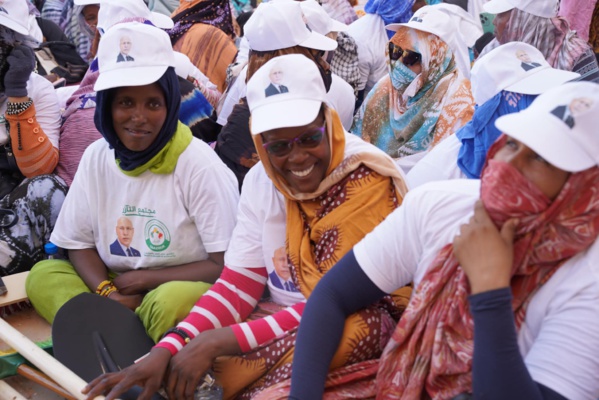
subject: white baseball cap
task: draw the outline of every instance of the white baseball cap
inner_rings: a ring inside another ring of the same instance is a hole
[[[596,129],[599,124],[599,85],[591,82],[574,82],[555,87],[538,96],[528,108],[522,111],[502,116],[495,121],[496,128],[525,144],[551,164],[556,167],[569,172],[580,172],[599,164],[599,136]]]
[[[100,41],[97,56],[99,71],[99,76],[94,86],[94,91],[126,86],[139,86],[154,83],[165,73],[169,66],[175,67],[175,57],[168,34],[162,30],[151,25],[137,22],[118,23],[107,31]],[[128,41],[130,49],[125,57],[121,53],[121,40]]]
[[[483,33],[482,26],[472,16],[456,5],[442,3],[431,6],[425,6],[418,9],[407,23],[398,23],[386,25],[386,29],[396,31],[403,27],[407,27],[434,34],[446,43],[452,51],[457,65],[463,76],[470,77],[470,59],[468,47],[473,44]]]
[[[348,30],[348,26],[330,17],[321,5],[315,0],[308,0],[300,2],[301,9],[307,21],[309,28],[323,35],[325,35],[331,32],[342,32]]]
[[[174,24],[171,18],[163,14],[150,11],[143,0],[101,0],[101,5],[98,14],[98,22],[97,26],[101,33],[105,33],[110,28],[114,25],[127,19],[134,18],[141,18],[149,21],[158,28],[167,29],[173,28]]]
[[[287,1],[283,0],[264,3],[260,3],[244,26],[244,35],[248,40],[251,49],[255,51],[271,51],[283,49],[299,45],[303,47],[326,51],[335,50],[338,42],[309,29],[303,16],[300,4],[295,1]]]
[[[545,59],[542,53],[535,47],[522,42],[509,42],[494,49],[476,61],[471,72],[472,93],[476,104],[483,104],[503,90],[525,94],[537,95],[551,88],[580,77],[578,73],[553,68]]]
[[[557,16],[559,8],[559,0],[491,0],[483,5],[483,9],[488,13],[493,14],[499,14],[510,10],[514,8],[521,10],[533,15],[541,17],[550,18]]]
[[[277,128],[292,127],[307,125],[316,119],[321,106],[326,97],[326,89],[318,68],[314,61],[300,54],[291,54],[273,58],[255,72],[247,84],[247,100],[251,115],[251,131],[254,135]],[[280,78],[274,83],[271,79],[271,74],[277,72]]]
[[[29,33],[28,23],[29,11],[26,0],[5,0],[0,3],[0,24],[23,35],[28,35]]]

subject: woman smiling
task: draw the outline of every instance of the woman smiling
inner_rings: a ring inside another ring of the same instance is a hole
[[[141,399],[147,399],[165,379],[167,392],[172,399],[189,399],[206,370],[213,366],[217,379],[224,389],[225,398],[251,398],[266,387],[289,377],[296,332],[306,299],[328,269],[400,204],[406,191],[402,175],[391,159],[378,149],[345,132],[336,112],[326,105],[324,82],[315,63],[304,55],[295,54],[276,57],[264,64],[249,80],[247,96],[251,117],[251,132],[261,162],[251,169],[244,184],[238,211],[238,221],[225,257],[226,266],[220,278],[210,291],[200,299],[189,315],[151,351],[146,359],[118,373],[103,376],[93,381],[88,388],[89,398],[108,391],[108,399],[113,399],[133,384],[145,386]],[[348,320],[342,348],[334,362],[338,366],[357,360],[376,358],[408,296],[404,293],[393,302],[390,297],[354,315]],[[266,89],[271,85],[270,72],[276,68],[283,72],[280,84],[287,88],[287,92],[268,95]],[[260,301],[266,287],[270,291],[270,300]],[[279,254],[284,251],[282,266]]]
[[[97,90],[95,124],[104,137],[89,146],[84,154],[50,240],[68,251],[70,260],[49,260],[37,263],[26,280],[28,294],[38,313],[51,322],[59,308],[68,300],[82,292],[95,292],[125,305],[140,316],[150,336],[157,341],[166,330],[185,317],[193,304],[217,279],[222,269],[224,253],[234,227],[238,193],[233,175],[206,144],[193,137],[189,128],[178,121],[181,98],[174,68],[174,54],[167,34],[154,26],[137,23],[121,23],[110,28],[103,37],[98,52],[99,76],[93,89]],[[131,42],[130,60],[125,62],[119,56],[121,37]]]

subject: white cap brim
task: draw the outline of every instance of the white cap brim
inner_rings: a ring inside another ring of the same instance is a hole
[[[287,127],[294,127],[307,125],[315,120],[322,105],[322,101],[311,99],[302,99],[292,98],[288,100],[283,99],[279,101],[262,105],[256,108],[251,111],[251,133],[256,135],[270,130]],[[277,98],[284,96],[285,95],[277,95]]]
[[[164,29],[171,29],[174,27],[174,23],[172,19],[170,17],[160,13],[151,11],[153,12],[151,12],[150,20],[155,26]]]
[[[345,24],[332,18],[331,18],[329,26],[329,32],[344,32],[348,30],[348,25]]]
[[[535,118],[535,115],[527,113],[528,109],[517,113],[510,114],[499,117],[495,122],[496,127],[502,132],[523,143],[555,167],[573,173],[583,171],[598,164],[587,152],[585,148],[580,145],[570,136],[564,135],[558,124],[564,124],[558,118],[550,114],[542,118]]]
[[[431,31],[427,29],[426,30],[427,26],[421,23],[409,21],[410,22],[404,23],[397,23],[386,25],[385,28],[390,31],[397,31],[402,27],[406,27],[411,28],[429,33],[435,34],[436,36],[436,33]]]
[[[483,4],[484,11],[490,14],[500,14],[504,12],[508,11],[516,7],[515,5],[508,2],[504,0],[492,0]]]
[[[562,84],[580,77],[580,74],[574,72],[556,69],[546,66],[548,67],[538,67],[534,69],[535,73],[530,75],[519,81],[506,87],[504,90],[518,93],[534,95],[540,94],[544,92],[548,89]]]
[[[29,31],[27,27],[20,24],[2,15],[0,15],[0,25],[2,25],[23,35],[29,35]],[[18,0],[21,1],[23,0]]]
[[[309,37],[297,45],[304,47],[318,50],[327,51],[336,50],[338,43],[334,40],[318,33],[312,30]]]
[[[97,91],[119,87],[134,86],[141,86],[150,84],[155,82],[162,77],[168,68],[168,66],[140,66],[138,67],[117,68],[107,71],[101,71],[94,86],[94,90]]]

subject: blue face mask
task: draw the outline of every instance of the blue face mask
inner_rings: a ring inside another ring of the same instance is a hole
[[[399,89],[408,85],[416,78],[417,74],[408,67],[403,64],[400,60],[390,62],[390,76],[392,84],[394,88]]]

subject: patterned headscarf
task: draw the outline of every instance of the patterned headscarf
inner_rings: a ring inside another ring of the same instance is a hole
[[[512,303],[517,330],[521,327],[529,302],[536,291],[570,258],[588,248],[597,238],[599,231],[599,168],[595,166],[582,172],[571,174],[557,197],[552,201],[510,164],[492,160],[496,152],[503,147],[506,140],[504,135],[489,151],[489,161],[482,173],[481,198],[487,212],[499,229],[510,217],[519,219],[514,241],[511,287],[513,298]],[[451,398],[463,392],[471,392],[472,380],[471,370],[474,343],[472,318],[468,305],[469,286],[467,277],[453,253],[453,244],[448,244],[440,252],[416,289],[412,298],[383,354],[377,378],[377,393],[382,397],[392,393],[402,399],[422,398],[425,392],[432,398]]]
[[[385,151],[392,157],[401,157],[418,153],[426,150],[434,143],[453,132],[454,122],[447,123],[451,128],[442,131],[437,128],[437,123],[441,116],[450,121],[463,118],[458,125],[459,128],[470,119],[473,107],[473,101],[468,82],[463,79],[457,70],[452,51],[442,39],[433,34],[409,28],[400,28],[391,40],[395,45],[418,52],[422,55],[422,71],[412,81],[407,76],[412,72],[399,60],[391,63],[389,76],[382,78],[369,93],[357,116],[351,131],[365,140],[374,144]],[[449,109],[451,103],[451,110],[443,116],[445,106]]]
[[[584,52],[589,49],[589,46],[584,40],[577,36],[576,32],[571,30],[569,24],[564,18],[560,17],[548,18],[536,16],[521,10],[515,8],[510,11],[510,17],[503,31],[501,36],[497,37],[497,45],[515,41],[525,42],[539,49],[549,64],[555,68],[565,70],[571,71],[575,63]]]
[[[155,141],[145,150],[140,152],[131,150],[123,145],[114,129],[111,107],[117,88],[104,90],[96,92],[96,109],[94,117],[94,121],[97,129],[104,137],[111,147],[115,149],[115,157],[119,162],[119,167],[125,171],[131,171],[145,164],[160,152],[164,148],[174,135],[177,129],[181,99],[178,78],[172,67],[169,67],[162,77],[157,81],[163,92],[165,97],[167,109],[167,117]]]
[[[181,4],[173,13],[172,19],[175,24],[173,28],[167,31],[173,44],[182,36],[196,23],[201,23],[217,27],[232,38],[236,37],[235,36],[232,19],[230,4],[228,0],[213,0],[207,1],[199,0],[194,3],[181,2]]]
[[[488,150],[502,133],[495,126],[495,120],[503,115],[521,111],[527,108],[532,102],[536,96],[534,95],[527,95],[506,91],[502,91],[483,104],[476,107],[471,121],[462,127],[456,134],[462,145],[459,152],[457,163],[459,167],[466,176],[471,179],[479,179],[486,157]]]

